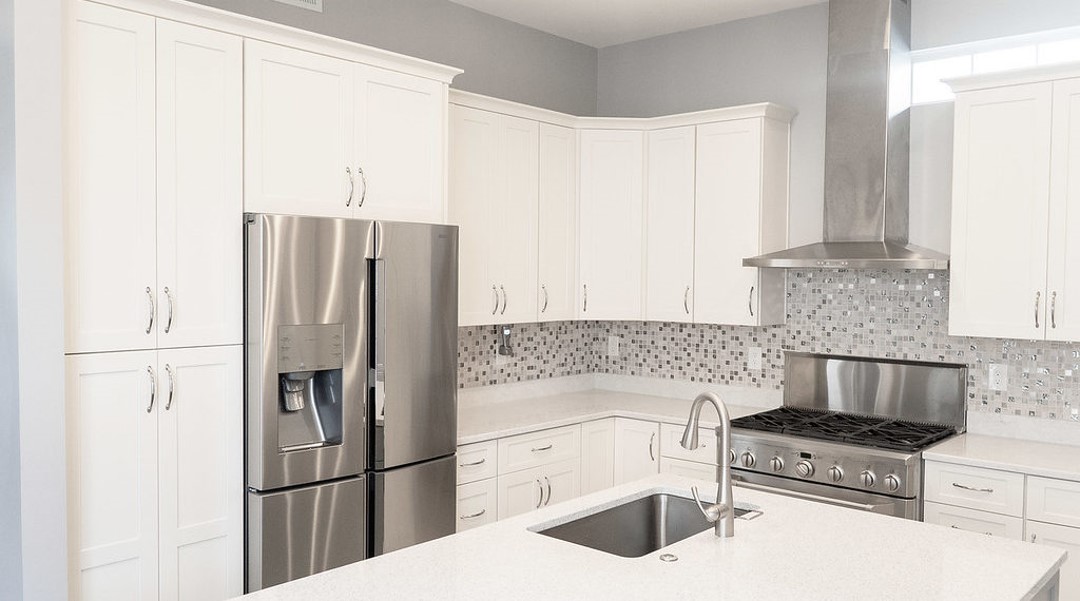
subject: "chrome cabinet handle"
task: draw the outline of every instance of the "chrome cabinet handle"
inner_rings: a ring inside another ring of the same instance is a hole
[[[953,482],[952,486],[962,489],[975,492],[986,493],[993,493],[995,489],[989,488],[980,488],[972,487]]]
[[[656,460],[654,452],[654,444],[656,436],[655,432],[650,435],[649,449],[649,453],[651,461],[655,461]]]
[[[156,395],[156,381],[154,371],[152,366],[148,366],[147,371],[150,381],[150,397],[148,406],[146,410],[147,413],[152,413]]]
[[[541,289],[543,293],[543,305],[541,309],[541,313],[545,313],[548,306],[549,298],[548,293],[546,289],[546,285],[541,285]]]
[[[531,451],[534,452],[540,452],[552,449],[553,448],[553,444],[549,444],[543,447],[532,448]]]
[[[471,467],[480,465],[486,463],[486,458],[482,458],[479,460],[474,462],[466,463],[459,464],[459,467]]]
[[[1056,329],[1056,303],[1057,293],[1055,290],[1051,295],[1051,305],[1050,309],[1051,321],[1051,325],[1052,329]]]
[[[496,285],[493,284],[492,287],[493,294],[495,301],[494,307],[491,314],[494,315],[497,313],[499,305],[499,297]]]
[[[169,288],[166,286],[163,290],[167,301],[168,306],[167,321],[163,332],[167,334],[170,332],[173,321],[174,307],[174,302]]]
[[[499,314],[504,315],[507,307],[507,297],[505,289],[501,284],[499,288],[502,298],[502,308]]]
[[[690,311],[688,305],[688,296],[690,292],[690,286],[687,286],[684,292],[684,309],[686,314],[689,315]]]
[[[346,166],[346,172],[347,178],[349,185],[347,198],[346,203],[346,207],[350,207],[354,196],[354,190],[355,186],[350,167]]]
[[[149,286],[146,289],[146,294],[148,299],[150,311],[148,324],[145,330],[145,334],[150,334],[153,328],[154,322],[155,321],[156,307],[152,290]]]
[[[753,305],[753,296],[755,288],[754,286],[751,286],[749,293],[748,300],[748,307],[750,316],[752,317],[754,316]]]
[[[169,364],[165,364],[165,370],[168,378],[169,386],[167,400],[165,407],[166,412],[170,410],[174,395],[175,383],[174,374]]]
[[[363,187],[362,187],[360,199],[357,207],[361,209],[366,199],[366,195],[368,188],[368,184],[366,179],[366,175],[364,171],[361,166],[357,166],[357,174],[360,176]]]
[[[459,519],[468,520],[478,518],[482,516],[486,513],[486,509],[482,509],[478,512],[473,514],[459,516]]]
[[[538,509],[542,506],[544,497],[544,490],[542,485],[539,479],[536,479],[535,481],[538,487],[539,497],[538,501],[535,507]]]
[[[587,311],[588,297],[587,290],[587,284],[583,284],[583,313]]]
[[[1035,296],[1034,311],[1035,327],[1038,328],[1040,327],[1039,318],[1039,311],[1041,296],[1041,292],[1037,291]]]
[[[551,499],[551,484],[549,479],[546,475],[544,478],[546,484],[547,490],[547,499],[544,503],[544,506],[546,506],[550,503]]]

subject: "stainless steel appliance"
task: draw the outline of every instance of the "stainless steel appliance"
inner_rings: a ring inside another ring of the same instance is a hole
[[[732,420],[733,442],[730,458],[735,484],[910,519],[921,519],[922,449],[966,429],[965,392],[968,368],[961,364],[928,363],[787,352],[785,356],[784,404],[780,408]]]
[[[247,502],[246,588],[253,591],[452,533],[455,529],[457,286],[457,227],[257,214],[246,215],[246,454]]]

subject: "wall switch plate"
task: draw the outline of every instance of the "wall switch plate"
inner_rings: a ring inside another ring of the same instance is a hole
[[[762,356],[763,352],[761,347],[750,347],[747,352],[748,354],[747,368],[750,370],[761,370],[763,367],[763,360]]]
[[[616,336],[608,336],[607,353],[608,357],[618,357],[620,348],[621,337]]]
[[[990,390],[1003,391],[1007,388],[1008,368],[1003,364],[991,363],[988,369],[988,382]]]

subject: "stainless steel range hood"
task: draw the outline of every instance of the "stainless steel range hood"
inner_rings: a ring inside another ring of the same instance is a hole
[[[909,42],[910,36],[910,0],[830,0],[825,156],[824,241],[743,260],[743,266],[791,268],[810,267],[948,269],[948,255],[908,244],[909,212],[908,200],[910,76]]]

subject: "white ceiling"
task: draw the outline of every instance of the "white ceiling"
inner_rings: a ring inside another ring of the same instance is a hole
[[[450,0],[456,3],[558,36],[599,48],[652,37],[823,2],[826,0]]]

